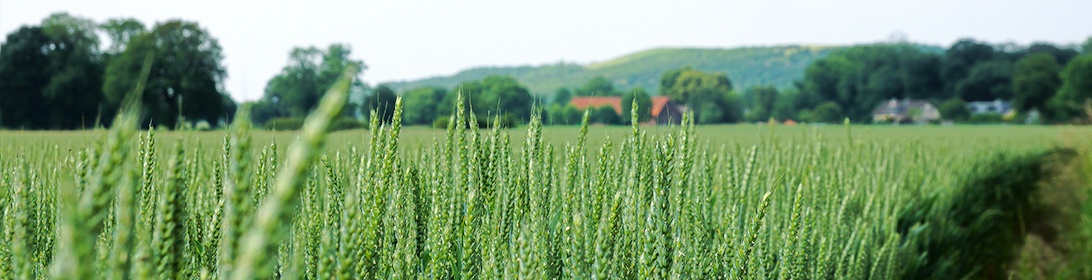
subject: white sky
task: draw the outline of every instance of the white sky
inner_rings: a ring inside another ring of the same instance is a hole
[[[369,84],[451,74],[469,67],[488,65],[535,65],[562,61],[583,63],[603,60],[652,47],[727,47],[791,44],[840,45],[881,41],[896,33],[904,34],[910,41],[946,46],[960,38],[969,37],[987,41],[1026,44],[1043,41],[1061,44],[1079,43],[1092,35],[1092,0],[1052,0],[1030,1],[998,0],[863,0],[845,1],[801,0],[725,1],[622,1],[562,0],[540,1],[513,0],[465,1],[375,0],[357,1],[212,1],[204,0],[174,1],[0,0],[0,32],[8,34],[22,25],[38,24],[50,13],[64,11],[101,22],[110,18],[135,17],[149,26],[174,17],[197,22],[221,42],[228,71],[226,88],[238,101],[260,98],[266,82],[284,66],[291,47],[313,45],[324,47],[336,41],[352,45],[354,58],[362,59],[369,66],[363,77]]]

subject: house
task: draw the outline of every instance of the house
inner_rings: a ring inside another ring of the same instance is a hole
[[[896,99],[892,99],[878,105],[872,112],[873,118],[873,122],[880,123],[884,123],[888,122],[895,123],[924,123],[939,120],[940,116],[938,109],[932,104],[925,100],[914,100],[906,99],[900,100]]]
[[[622,115],[621,97],[599,97],[579,96],[571,98],[570,104],[582,111],[608,106],[612,107],[618,115]]]
[[[998,100],[992,101],[983,101],[967,102],[968,108],[971,114],[985,114],[989,113],[994,114],[1003,115],[1011,113],[1013,109],[1010,102],[1006,101]]]
[[[647,123],[652,124],[680,124],[686,108],[682,105],[670,100],[670,98],[665,96],[652,97],[651,117]],[[608,106],[612,107],[617,114],[623,115],[621,103],[621,97],[573,97],[569,103],[579,110],[588,110]]]
[[[657,124],[681,124],[682,118],[686,108],[684,105],[671,101],[669,97],[665,96],[652,97],[652,107],[650,111],[652,116],[648,122],[650,123],[654,122]]]

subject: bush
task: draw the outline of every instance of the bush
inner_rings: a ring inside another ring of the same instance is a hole
[[[968,122],[975,124],[999,124],[1004,122],[1003,116],[999,114],[991,113],[982,113],[976,114],[971,115]]]

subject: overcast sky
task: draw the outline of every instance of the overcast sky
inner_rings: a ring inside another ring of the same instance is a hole
[[[10,33],[22,25],[38,24],[50,13],[64,11],[100,22],[110,18],[133,17],[148,25],[174,18],[196,21],[221,42],[228,71],[226,88],[238,101],[260,98],[266,82],[284,66],[289,50],[295,46],[324,46],[337,42],[351,44],[354,58],[363,59],[368,66],[363,78],[370,83],[452,74],[465,68],[487,65],[535,65],[562,61],[583,63],[601,61],[636,51],[657,47],[707,47],[722,48],[786,44],[837,45],[883,41],[895,34],[903,34],[909,41],[946,46],[960,38],[969,37],[994,43],[1007,42],[1026,44],[1045,41],[1060,44],[1079,43],[1092,35],[1092,0],[1015,1],[1011,0],[929,0],[925,1],[885,0],[830,1],[814,0],[719,1],[586,1],[560,0],[432,1],[404,0],[372,1],[210,1],[204,0],[174,1],[0,0],[0,32]]]

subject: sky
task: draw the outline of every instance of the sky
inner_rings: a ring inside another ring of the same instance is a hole
[[[62,11],[101,22],[111,18],[132,17],[150,26],[173,18],[196,22],[220,41],[228,74],[225,87],[236,100],[260,99],[266,82],[283,68],[292,47],[316,46],[322,48],[332,43],[351,44],[353,58],[363,60],[368,67],[362,78],[369,84],[451,74],[476,66],[540,65],[560,62],[591,63],[657,47],[689,47],[722,48],[795,44],[810,45],[844,45],[885,41],[898,36],[912,42],[946,46],[964,37],[994,43],[1014,43],[1024,45],[1039,41],[1065,45],[1079,43],[1092,36],[1092,0],[1015,1],[1011,0],[862,0],[840,1],[814,0],[719,1],[678,0],[674,1],[515,0],[455,1],[390,0],[338,1],[247,1],[195,0],[186,1],[126,0],[0,0],[0,31],[7,35],[23,25],[37,25],[51,13]]]

